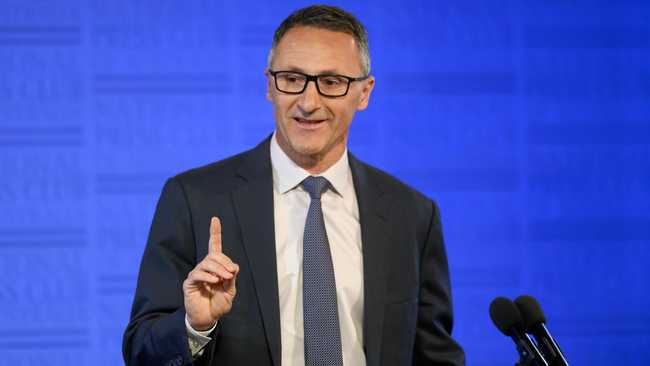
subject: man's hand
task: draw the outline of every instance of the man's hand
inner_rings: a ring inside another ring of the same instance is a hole
[[[219,318],[231,310],[233,301],[236,294],[236,278],[240,267],[222,253],[221,226],[219,218],[212,216],[210,227],[210,237],[208,247],[208,255],[191,271],[183,283],[184,304],[189,323],[194,329],[200,331],[209,329],[216,323]]]

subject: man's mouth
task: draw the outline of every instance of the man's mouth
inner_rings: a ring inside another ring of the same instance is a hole
[[[300,128],[308,129],[311,130],[319,128],[323,123],[326,120],[320,119],[307,119],[295,117],[293,119],[297,124]]]

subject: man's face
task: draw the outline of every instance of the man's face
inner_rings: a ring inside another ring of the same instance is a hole
[[[370,78],[363,81],[351,82],[347,95],[340,97],[325,97],[319,94],[314,82],[308,82],[306,90],[301,94],[296,95],[286,94],[277,90],[273,78],[267,71],[267,99],[273,103],[278,143],[288,156],[301,166],[325,163],[325,168],[336,161],[341,155],[345,148],[350,125],[356,111],[365,109],[375,80]],[[296,71],[311,75],[326,74],[336,74],[354,77],[363,76],[358,49],[352,35],[311,27],[297,27],[289,30],[275,47],[271,69],[275,71]]]

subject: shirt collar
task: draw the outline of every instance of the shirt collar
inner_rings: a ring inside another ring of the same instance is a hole
[[[279,192],[283,194],[293,189],[311,174],[292,161],[280,147],[276,139],[276,132],[274,132],[270,144],[270,154],[273,173],[273,181]],[[332,186],[335,192],[342,196],[347,192],[350,172],[347,150],[347,147],[344,152],[337,162],[325,171],[317,175],[326,178]]]

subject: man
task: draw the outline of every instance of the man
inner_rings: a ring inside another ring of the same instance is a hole
[[[452,324],[450,284],[437,207],[433,202],[384,173],[361,162],[347,152],[348,131],[355,112],[366,109],[374,83],[370,70],[366,30],[353,16],[336,7],[314,6],[296,11],[281,24],[275,34],[267,71],[267,98],[273,105],[276,124],[275,133],[249,152],[178,175],[166,183],[159,201],[143,258],[131,318],[124,336],[124,358],[129,365],[276,365],[464,365],[464,352],[450,336]]]

